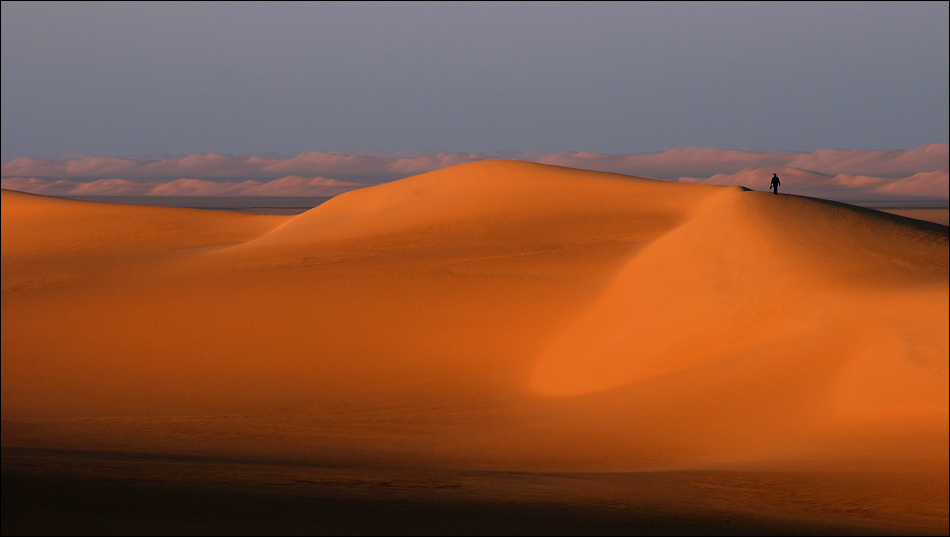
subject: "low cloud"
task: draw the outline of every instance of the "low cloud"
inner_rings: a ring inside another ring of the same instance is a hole
[[[929,144],[906,150],[849,150],[827,149],[807,153],[765,150],[734,150],[710,148],[678,148],[656,153],[609,155],[586,152],[543,153],[539,152],[449,153],[359,151],[348,154],[314,152],[286,155],[269,154],[238,156],[204,153],[181,157],[128,158],[81,155],[56,159],[5,158],[0,171],[3,188],[50,195],[295,196],[330,196],[367,185],[378,184],[467,162],[504,158],[674,181],[746,186],[765,190],[772,173],[779,173],[786,192],[841,199],[854,195],[877,197],[948,197],[948,144]]]
[[[267,182],[251,180],[240,182],[215,182],[199,179],[182,178],[168,182],[138,182],[119,179],[101,179],[89,182],[62,179],[54,180],[20,177],[4,178],[0,180],[4,189],[56,196],[260,196],[303,196],[328,197],[366,186],[365,184],[340,181],[321,177],[307,178],[296,176],[289,176]]]

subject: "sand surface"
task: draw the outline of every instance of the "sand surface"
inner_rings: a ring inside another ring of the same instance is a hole
[[[948,461],[948,235],[947,227],[843,204],[708,185],[679,184],[520,162],[490,161],[458,166],[344,194],[298,216],[268,216],[63,200],[2,191],[2,440],[4,448],[152,454],[304,464],[313,467],[448,469],[457,472],[622,472],[730,471],[776,476],[789,471],[883,476],[860,488],[893,491],[887,502],[921,514],[909,522],[866,499],[826,499],[816,504],[853,507],[848,524],[888,524],[946,534]],[[825,477],[799,487],[811,494],[837,479]],[[615,501],[627,493],[603,484],[592,487]],[[24,471],[4,454],[4,472]],[[562,486],[540,487],[563,499]],[[920,486],[891,487],[889,479]]]

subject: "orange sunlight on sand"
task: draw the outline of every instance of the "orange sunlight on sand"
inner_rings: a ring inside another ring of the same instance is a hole
[[[523,162],[484,160],[345,193],[299,216],[265,216],[62,200],[8,191],[2,192],[2,445],[256,456],[327,462],[390,461],[483,468],[591,470],[780,465],[887,465],[942,468],[946,480],[948,431],[948,228],[838,203],[710,185],[672,183]]]

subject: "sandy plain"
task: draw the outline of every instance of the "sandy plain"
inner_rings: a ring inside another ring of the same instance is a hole
[[[823,200],[710,185],[680,184],[510,160],[466,164],[342,194],[299,216],[271,216],[83,202],[2,191],[2,415],[4,532],[132,527],[157,531],[359,531],[573,533],[948,532],[948,227]],[[270,508],[213,510],[232,503]],[[195,499],[185,507],[168,507],[184,496]]]
[[[918,208],[912,208],[910,209],[888,209],[884,211],[888,213],[906,217],[940,224],[946,226],[950,225],[950,209],[940,208],[926,208],[922,209]]]

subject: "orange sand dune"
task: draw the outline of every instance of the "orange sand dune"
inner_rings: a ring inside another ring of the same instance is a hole
[[[948,228],[831,202],[708,185],[679,184],[521,162],[489,161],[461,165],[341,195],[295,218],[66,201],[4,191],[2,196],[2,445],[247,455],[319,461],[388,460],[494,468],[638,469],[677,466],[914,462],[946,469],[948,442]]]

